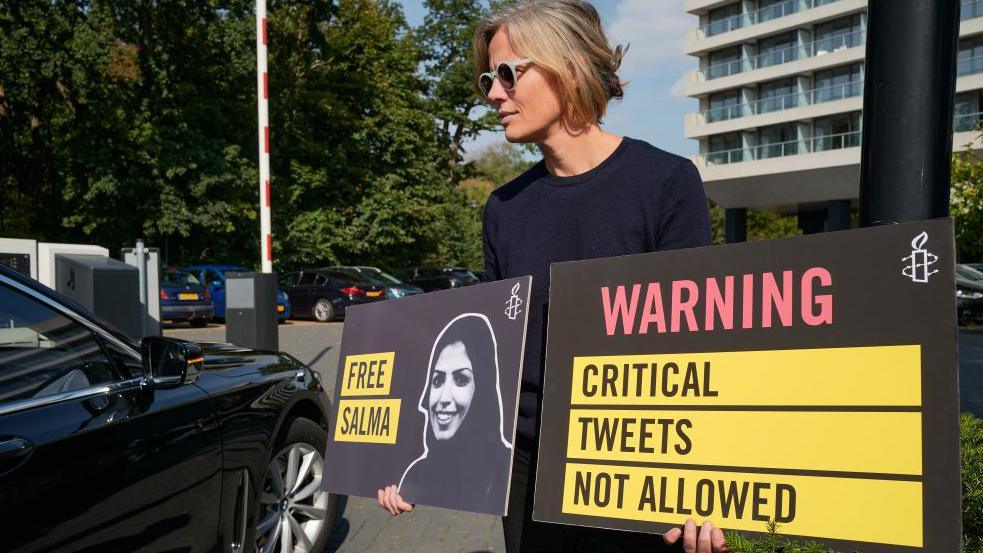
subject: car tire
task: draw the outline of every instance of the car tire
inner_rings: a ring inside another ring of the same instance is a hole
[[[325,464],[323,456],[326,448],[326,431],[316,423],[308,419],[298,417],[286,422],[286,431],[276,443],[265,473],[257,512],[255,534],[256,551],[261,553],[281,551],[285,528],[290,528],[290,551],[303,544],[307,552],[323,552],[331,535],[337,510],[337,497],[323,490],[322,481]],[[298,531],[304,536],[299,538]]]
[[[335,311],[333,306],[329,300],[321,298],[317,300],[312,308],[312,315],[315,320],[321,322],[328,322],[334,320],[335,316]]]
[[[208,326],[208,320],[203,318],[195,318],[190,320],[190,325],[195,328],[200,328]]]

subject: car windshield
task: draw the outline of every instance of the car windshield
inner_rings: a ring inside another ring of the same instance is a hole
[[[353,270],[338,270],[328,273],[332,278],[356,284],[371,285],[375,284],[372,280],[358,272]]]
[[[467,270],[461,269],[445,269],[445,273],[447,273],[454,277],[458,278],[471,279],[477,279],[477,277]]]
[[[181,271],[168,271],[163,273],[162,277],[162,281],[164,284],[185,285],[200,284],[199,280],[189,273]]]
[[[363,275],[379,284],[397,285],[404,284],[401,280],[383,271],[376,269],[360,269]]]
[[[968,280],[979,281],[983,281],[983,273],[965,265],[956,265],[956,271],[957,275]]]

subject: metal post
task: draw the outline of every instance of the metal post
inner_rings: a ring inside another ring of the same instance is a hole
[[[732,243],[745,242],[747,239],[747,230],[746,226],[747,208],[727,208],[725,212],[725,239],[726,243]]]
[[[140,320],[141,338],[146,337],[148,333],[147,323],[148,315],[147,257],[147,252],[142,238],[137,238],[136,245],[134,251],[137,260],[140,313]]]
[[[272,250],[270,206],[271,202],[270,177],[270,143],[268,113],[267,31],[266,0],[256,0],[257,62],[258,123],[259,129],[259,182],[261,270],[265,273],[272,273]]]
[[[860,225],[868,226],[943,217],[948,215],[956,57],[959,21],[959,0],[869,0],[868,15],[860,188]]]

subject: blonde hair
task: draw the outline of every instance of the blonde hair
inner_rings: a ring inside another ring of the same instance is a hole
[[[523,57],[529,59],[549,75],[559,88],[561,101],[574,122],[582,124],[600,123],[611,98],[623,98],[623,83],[616,73],[627,50],[619,46],[612,49],[605,35],[597,10],[588,2],[581,0],[521,0],[492,14],[478,24],[473,41],[476,84],[480,74],[489,71],[489,45],[496,32],[503,27],[507,28],[510,46]]]

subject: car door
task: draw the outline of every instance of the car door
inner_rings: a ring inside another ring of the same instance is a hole
[[[224,275],[213,269],[207,268],[203,272],[202,282],[209,290],[212,297],[213,311],[213,315],[218,318],[225,318],[226,303],[225,282]]]
[[[316,292],[315,287],[316,273],[308,271],[303,271],[299,273],[298,281],[288,294],[292,305],[293,310],[296,316],[301,316],[307,318],[311,318],[313,305],[316,300]]]
[[[208,396],[192,383],[168,390],[149,387],[142,377],[140,359],[132,346],[34,288],[0,275],[0,518],[5,529],[2,550],[15,552],[164,551],[200,552],[217,549],[222,443]]]

